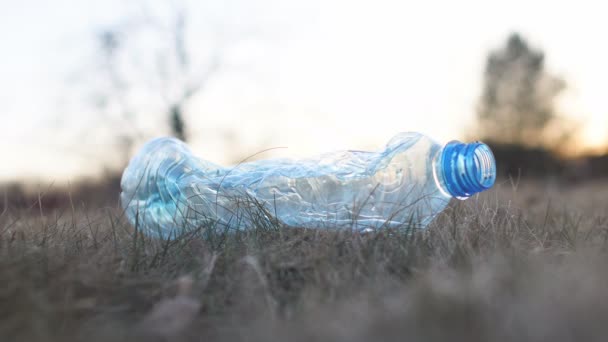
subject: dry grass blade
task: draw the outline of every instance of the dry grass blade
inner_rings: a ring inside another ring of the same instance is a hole
[[[562,197],[551,196],[551,203],[528,200],[539,195],[532,185],[520,183],[516,191],[502,189],[462,202],[455,202],[424,231],[405,221],[402,229],[389,229],[361,234],[353,231],[286,227],[276,221],[272,208],[245,196],[239,204],[241,213],[234,220],[250,220],[251,228],[233,232],[223,230],[212,220],[161,240],[145,234],[140,225],[144,218],[138,214],[136,227],[130,226],[119,209],[72,207],[42,213],[38,206],[17,212],[10,205],[0,218],[0,328],[0,341],[128,341],[139,338],[145,341],[285,341],[371,341],[399,341],[406,339],[421,341],[604,341],[608,333],[605,318],[608,314],[608,270],[608,218],[593,199],[585,203],[585,193],[564,193]]]

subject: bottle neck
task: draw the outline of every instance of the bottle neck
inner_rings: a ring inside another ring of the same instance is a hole
[[[495,159],[489,147],[485,143],[477,142],[467,144],[457,141],[453,141],[446,145],[443,149],[438,152],[433,161],[434,167],[434,174],[437,185],[445,194],[460,199],[465,199],[479,192],[485,191],[493,186],[496,178],[496,168]]]

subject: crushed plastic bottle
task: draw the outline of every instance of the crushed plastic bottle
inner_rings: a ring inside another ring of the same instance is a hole
[[[146,143],[125,169],[121,183],[121,202],[131,223],[151,235],[166,238],[207,225],[222,230],[245,230],[253,227],[261,215],[266,219],[273,219],[287,226],[334,229],[347,228],[366,231],[390,227],[424,228],[446,207],[451,198],[465,199],[493,186],[496,176],[495,158],[488,146],[480,142],[466,144],[454,141],[442,146],[422,134],[409,132],[397,134],[387,144],[384,150],[373,152],[351,150],[326,153],[314,158],[298,160],[281,158],[249,162],[230,167],[223,167],[195,157],[185,143],[173,138],[158,138]]]

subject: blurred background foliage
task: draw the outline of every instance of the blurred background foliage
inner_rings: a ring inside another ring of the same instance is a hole
[[[486,64],[484,76],[484,85],[478,109],[479,131],[483,139],[498,144],[524,145],[534,147],[541,147],[551,150],[558,150],[561,146],[556,146],[554,140],[548,138],[548,134],[558,138],[562,143],[575,133],[564,126],[564,120],[556,111],[555,99],[567,86],[565,81],[545,70],[544,53],[531,47],[521,35],[514,33],[507,39],[505,46],[498,50],[490,52]]]
[[[99,116],[98,120],[92,120],[91,129],[84,134],[93,134],[103,126],[111,133],[113,146],[108,146],[118,161],[109,161],[102,165],[101,179],[84,178],[75,180],[66,190],[64,185],[53,184],[49,187],[15,181],[1,187],[0,192],[15,206],[27,206],[36,201],[36,196],[45,193],[47,206],[55,207],[72,200],[108,202],[116,201],[121,173],[137,145],[163,132],[186,141],[194,134],[199,134],[189,119],[193,107],[189,105],[193,98],[203,98],[217,76],[236,67],[239,73],[247,73],[231,60],[231,51],[259,31],[251,27],[221,34],[219,39],[197,39],[198,44],[205,45],[205,55],[194,55],[188,45],[191,23],[187,6],[171,5],[161,15],[145,10],[97,30],[92,37],[97,48],[91,68],[81,71],[82,77],[77,86],[85,89],[85,105]],[[581,122],[560,112],[559,97],[569,86],[564,79],[547,68],[546,55],[541,49],[530,44],[525,36],[514,31],[501,42],[496,42],[497,48],[488,51],[476,109],[476,122],[466,135],[466,139],[480,139],[490,144],[496,156],[500,178],[532,178],[565,183],[608,177],[608,154],[574,155],[569,151],[580,138],[579,129]],[[243,158],[236,146],[234,160]],[[233,139],[236,133],[227,131],[226,139]],[[268,147],[261,143],[259,150]]]
[[[483,77],[483,86],[477,109],[477,125],[475,137],[491,145],[497,159],[500,177],[530,177],[573,181],[608,176],[608,158],[604,156],[580,156],[573,158],[567,155],[569,147],[577,143],[580,123],[564,116],[559,110],[556,101],[567,86],[565,80],[545,69],[545,55],[542,51],[531,46],[521,34],[513,33],[507,38],[503,47],[489,52]]]

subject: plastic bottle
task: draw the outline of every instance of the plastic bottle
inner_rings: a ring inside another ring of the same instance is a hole
[[[185,143],[173,138],[158,138],[146,143],[125,169],[121,183],[121,202],[131,223],[148,233],[159,237],[170,238],[181,232],[204,226],[228,230],[253,228],[260,218],[277,220],[285,225],[311,228],[373,230],[389,227],[423,228],[446,207],[451,198],[464,199],[493,186],[496,176],[495,160],[488,146],[480,142],[466,144],[454,141],[442,146],[422,134],[409,132],[397,134],[387,144],[384,150],[372,152],[350,150],[327,153],[314,158],[298,160],[286,159],[272,159],[249,162],[230,167],[223,167],[195,157]]]

